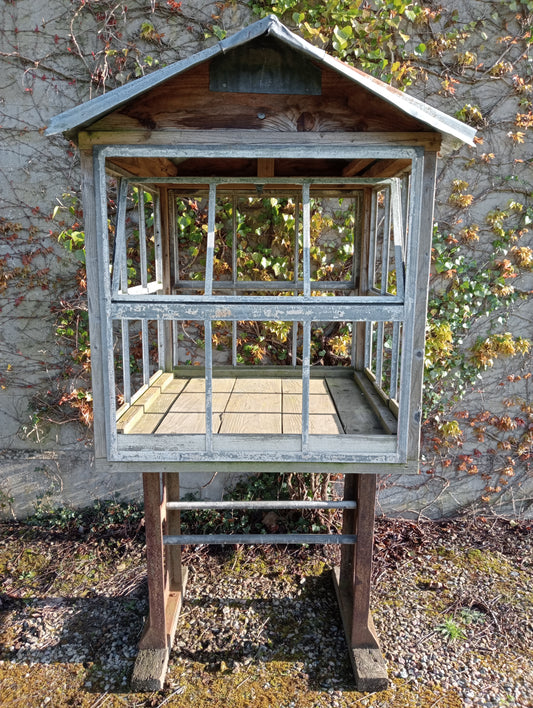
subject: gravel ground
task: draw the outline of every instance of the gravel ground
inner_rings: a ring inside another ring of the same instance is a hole
[[[190,570],[187,594],[169,664],[167,687],[162,692],[146,695],[128,693],[128,684],[147,607],[141,535],[132,541],[101,539],[56,539],[47,561],[34,563],[38,570],[28,570],[28,557],[37,559],[51,543],[43,536],[24,535],[22,526],[4,526],[5,540],[0,545],[0,572],[4,575],[0,603],[0,694],[2,706],[157,706],[274,706],[278,708],[339,708],[358,706],[533,706],[532,545],[531,527],[524,523],[465,518],[443,523],[378,520],[374,564],[373,615],[392,679],[390,691],[365,696],[355,690],[329,569],[338,561],[332,547],[303,549],[259,548],[194,549],[184,554]],[[96,568],[96,575],[82,580],[81,567]]]

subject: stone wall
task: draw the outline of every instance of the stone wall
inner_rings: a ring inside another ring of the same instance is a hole
[[[179,3],[132,0],[128,3],[57,0],[11,0],[0,7],[0,130],[1,136],[0,199],[0,512],[25,516],[38,503],[85,505],[96,499],[115,495],[127,499],[140,495],[139,475],[95,473],[92,463],[91,431],[80,422],[80,409],[63,403],[86,385],[86,371],[56,332],[67,302],[83,308],[78,260],[57,241],[62,219],[69,216],[67,194],[79,195],[79,163],[75,147],[60,138],[49,139],[42,134],[51,116],[162,65],[186,57],[213,42],[224,32],[231,34],[254,19],[246,3],[236,3],[220,11],[218,4],[195,1]],[[444,249],[457,240],[464,258],[477,261],[480,273],[493,259],[495,231],[487,221],[488,212],[505,211],[513,198],[531,208],[531,132],[516,123],[516,113],[528,114],[527,101],[531,99],[531,62],[522,61],[532,29],[525,2],[517,12],[501,2],[468,1],[448,3],[442,19],[434,19],[435,32],[463,31],[467,36],[460,44],[418,57],[425,76],[418,76],[408,92],[453,115],[462,110],[468,121],[477,123],[483,143],[474,148],[449,148],[439,167],[436,219]],[[433,407],[424,428],[422,475],[383,480],[379,498],[382,512],[438,516],[490,504],[498,513],[530,515],[533,483],[530,475],[527,430],[533,423],[530,407],[530,356],[498,357],[467,390],[462,402],[450,402],[442,412]],[[532,338],[531,267],[518,268],[510,253],[501,255],[515,268],[517,277],[501,280],[524,294],[510,306],[508,320],[499,323],[500,311],[484,315],[473,294],[470,328],[454,333],[454,350],[470,351],[476,341],[501,331]],[[184,493],[200,488],[203,496],[219,497],[226,479],[219,474],[209,486],[205,475],[198,479],[187,476],[182,481]],[[433,292],[447,292],[454,277],[461,287],[461,263],[455,262],[432,278]],[[451,395],[461,374],[451,370],[446,380],[426,383]],[[505,227],[524,228],[524,214],[515,209],[505,221]],[[466,243],[461,231],[478,224],[480,238]],[[531,246],[530,236],[523,235],[518,246]],[[483,40],[476,24],[483,20]]]

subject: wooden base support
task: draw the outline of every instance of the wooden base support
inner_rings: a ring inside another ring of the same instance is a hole
[[[372,621],[371,615],[369,615],[369,627],[374,638],[373,646],[352,647],[351,636],[352,609],[349,597],[341,591],[340,576],[340,567],[335,567],[333,575],[333,580],[341,614],[348,647],[349,654],[356,682],[357,690],[361,692],[375,692],[385,690],[389,687],[387,668],[381,652]]]
[[[139,645],[139,650],[133,671],[131,682],[131,688],[133,692],[146,692],[162,690],[167,670],[170,653],[186,587],[188,570],[185,566],[182,571],[183,592],[170,592],[165,608],[165,617],[167,629],[167,646],[163,648],[153,648],[145,645],[150,643],[149,639],[151,635],[150,626],[150,617],[147,618]]]

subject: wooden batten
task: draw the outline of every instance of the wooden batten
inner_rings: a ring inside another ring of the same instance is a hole
[[[377,177],[387,179],[385,178],[395,177],[409,170],[411,166],[411,161],[407,159],[385,159],[383,160],[375,161],[372,165],[367,168],[362,170],[358,175],[362,177],[369,178]]]
[[[370,146],[388,146],[399,145],[409,147],[423,147],[428,150],[439,151],[441,143],[441,134],[434,132],[393,132],[389,130],[384,132],[360,131],[317,131],[302,133],[291,131],[270,130],[260,127],[256,129],[242,130],[227,129],[219,130],[141,130],[137,129],[91,130],[81,131],[78,135],[78,144],[81,149],[89,149],[94,146],[114,145],[171,146],[232,146],[244,144],[251,147],[266,145],[294,145],[307,146],[326,145],[351,146],[355,145]]]
[[[357,159],[353,160],[344,168],[342,173],[344,177],[352,177],[361,174],[363,170],[371,165],[375,161],[372,159]]]
[[[260,158],[257,162],[257,176],[262,177],[274,177],[275,173],[275,160],[272,158]]]
[[[178,169],[172,161],[166,158],[135,158],[137,157],[123,158],[116,157],[108,160],[114,167],[126,172],[133,177],[163,177],[176,176],[179,174]]]

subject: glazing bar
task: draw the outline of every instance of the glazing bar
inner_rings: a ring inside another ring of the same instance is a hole
[[[206,254],[205,277],[205,295],[212,295],[213,285],[214,246],[215,240],[216,206],[216,184],[209,184],[208,226]]]
[[[356,544],[357,535],[327,534],[216,534],[185,535],[163,536],[163,544],[168,545],[234,545],[238,544],[255,545],[279,544],[288,545],[311,545],[315,544],[342,545]]]
[[[391,200],[390,189],[386,189],[384,192],[384,218],[383,233],[381,275],[381,286],[380,290],[381,294],[386,294],[388,289],[389,262],[390,258],[391,217]]]
[[[297,291],[302,291],[303,287],[302,282],[294,283],[290,280],[284,281],[240,281],[236,283],[220,280],[216,281],[215,290],[220,291],[235,291],[234,295],[239,291],[253,292],[258,291],[284,291],[288,292]],[[353,290],[353,283],[344,281],[313,281],[313,290],[334,291],[349,291]],[[183,280],[176,284],[179,289],[186,290],[193,290],[197,291],[205,287],[205,281],[201,280]]]
[[[303,292],[304,298],[309,298],[311,294],[310,269],[310,191],[309,182],[302,184],[302,198],[303,220]]]
[[[234,194],[232,200],[232,228],[233,232],[232,241],[232,281],[233,287],[232,294],[237,296],[237,291],[235,288],[238,276],[237,255],[237,215],[236,213],[237,201]],[[232,321],[232,366],[237,366],[237,321]]]
[[[143,385],[149,385],[150,377],[149,345],[148,320],[142,318],[141,323],[142,354],[143,380]]]
[[[295,197],[295,213],[294,236],[293,259],[294,257],[293,278],[295,290],[294,295],[297,291],[301,286],[299,284],[300,267],[299,258],[299,251],[300,219],[300,197],[299,194]]]
[[[309,448],[309,392],[310,386],[309,382],[310,376],[310,359],[311,337],[311,322],[303,322],[303,341],[302,364],[302,452],[308,452]]]
[[[140,265],[141,286],[146,289],[148,282],[147,256],[146,243],[146,226],[145,215],[144,196],[145,192],[140,186],[138,189],[138,214]]]
[[[287,509],[353,509],[357,508],[357,502],[353,501],[328,501],[300,500],[234,501],[230,500],[228,501],[173,501],[167,502],[166,508],[170,510],[202,510],[206,509],[225,510],[237,510],[260,509],[264,510]]]
[[[376,329],[376,366],[375,370],[376,382],[379,387],[382,388],[383,370],[383,358],[384,336],[384,322],[378,322]]]
[[[371,198],[369,241],[368,270],[368,287],[370,290],[375,289],[375,259],[377,235],[377,209],[378,189],[372,191]]]
[[[112,289],[113,293],[117,293],[121,289],[123,293],[127,293],[128,289],[125,223],[126,217],[126,204],[128,187],[127,180],[121,179],[118,186],[116,223],[112,270]]]
[[[162,264],[162,244],[161,219],[160,198],[159,193],[153,194],[154,222],[154,239],[156,282],[160,283],[162,282],[163,265]]]
[[[400,328],[400,322],[394,322],[393,325],[392,346],[391,363],[391,376],[389,394],[390,398],[396,400],[398,393],[398,382],[399,362]]]
[[[124,403],[129,404],[131,401],[131,388],[130,365],[129,327],[129,320],[125,320],[121,320],[122,340],[122,356],[123,378],[123,385]]]
[[[171,320],[172,330],[172,335],[173,357],[173,366],[175,367],[179,366],[179,350],[178,327],[178,320]]]
[[[404,298],[405,282],[405,255],[403,243],[403,227],[401,195],[400,196],[398,180],[394,180],[391,186],[392,196],[392,213],[393,227],[394,249],[397,294]]]
[[[293,368],[297,366],[297,349],[298,327],[298,321],[293,321],[292,326],[292,348],[291,355],[292,363]]]
[[[373,326],[374,322],[365,322],[365,344],[364,367],[371,370],[372,370],[372,352],[373,348],[372,346]]]
[[[165,338],[164,334],[165,324],[165,320],[161,318],[157,320],[157,329],[158,351],[158,368],[165,370]]]
[[[212,325],[211,320],[204,320],[204,339],[205,361],[205,427],[206,431],[205,440],[206,452],[212,452],[213,442],[212,417],[213,405],[213,383],[212,360]]]

